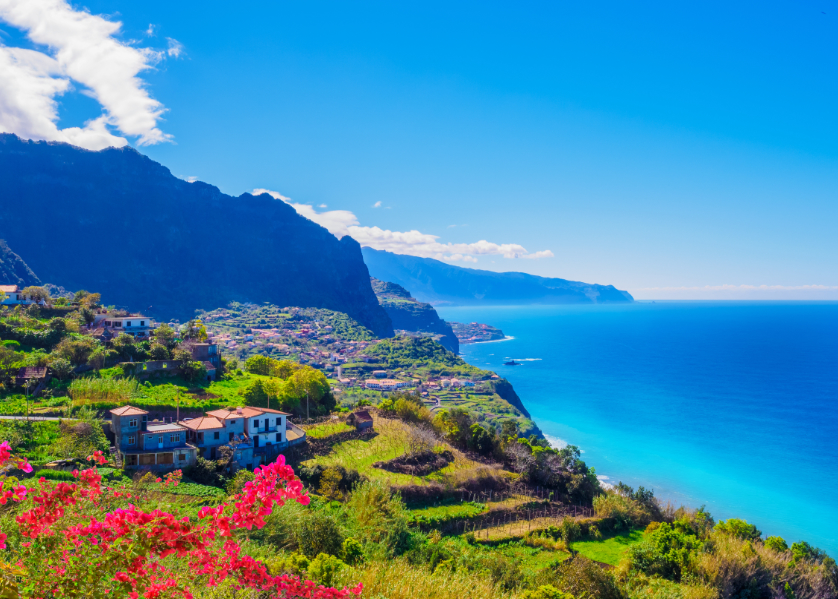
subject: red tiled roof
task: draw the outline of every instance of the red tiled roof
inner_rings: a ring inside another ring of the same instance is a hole
[[[205,416],[205,417],[196,418],[186,421],[180,421],[179,424],[192,430],[198,431],[199,430],[207,430],[221,428],[225,428],[221,421],[214,417]]]
[[[0,291],[7,293],[16,292],[18,291],[18,286],[16,285],[0,285]]]
[[[242,408],[240,413],[235,409],[231,410],[221,409],[208,412],[208,415],[221,419],[230,419],[240,417],[248,418],[265,414],[291,415],[289,414],[275,409],[251,407],[247,406]]]
[[[121,407],[110,410],[110,414],[111,413],[118,416],[139,415],[144,415],[148,414],[148,412],[132,406],[127,405]]]

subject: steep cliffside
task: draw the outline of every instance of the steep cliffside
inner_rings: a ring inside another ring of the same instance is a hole
[[[298,215],[290,206],[267,195],[231,197],[205,182],[188,183],[173,176],[169,170],[129,147],[91,152],[67,144],[25,141],[11,134],[0,134],[0,225],[3,235],[42,279],[71,289],[86,288],[102,292],[104,301],[168,317],[189,318],[196,308],[211,309],[235,301],[318,307],[345,312],[380,336],[393,335],[391,321],[375,297],[358,243],[348,237],[338,240],[322,227]]]
[[[439,317],[436,311],[430,304],[419,302],[404,288],[399,285],[371,278],[372,287],[379,301],[392,321],[394,329],[424,333],[431,333],[443,347],[457,354],[459,353],[459,342],[450,325]]]
[[[24,287],[41,284],[40,280],[24,261],[14,252],[9,247],[5,240],[0,239],[0,284],[9,285],[17,285],[22,288]]]

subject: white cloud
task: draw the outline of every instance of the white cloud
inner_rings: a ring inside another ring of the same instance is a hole
[[[381,201],[377,201],[371,206],[374,208],[378,208],[382,206],[382,202]]]
[[[550,250],[539,251],[531,254],[520,244],[497,244],[483,240],[473,243],[443,243],[438,241],[439,237],[414,230],[404,232],[385,230],[378,227],[361,226],[356,216],[351,211],[339,210],[317,212],[312,205],[296,203],[280,193],[262,188],[253,189],[253,195],[266,193],[289,204],[300,214],[327,229],[338,238],[348,235],[352,237],[362,245],[395,253],[453,261],[477,262],[475,256],[486,255],[500,255],[509,259],[520,258],[538,259],[554,256]]]
[[[172,38],[167,38],[168,45],[167,54],[175,58],[179,58],[183,52],[184,48],[183,44]]]
[[[194,182],[198,181],[198,177],[196,176],[190,176],[186,178],[186,181],[190,183],[194,183]]]
[[[322,204],[318,205],[318,208],[325,209],[328,207],[326,204]]]
[[[146,33],[146,35],[150,37],[154,36],[154,26],[153,24],[149,24],[149,26],[145,33]]]
[[[124,135],[136,138],[140,146],[172,140],[156,126],[164,110],[161,103],[151,98],[138,74],[152,67],[164,57],[164,52],[135,47],[115,39],[122,24],[86,12],[74,10],[65,0],[0,0],[0,20],[26,32],[31,42],[49,49],[50,53],[0,46],[0,131],[15,133],[27,138],[63,141],[91,149],[127,145],[125,137],[114,135],[109,128],[115,128]],[[82,127],[59,129],[56,97],[73,89],[71,82],[78,83],[82,92],[101,103],[103,114],[89,121]]]

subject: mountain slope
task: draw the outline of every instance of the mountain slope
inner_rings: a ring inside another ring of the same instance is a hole
[[[434,304],[463,305],[484,304],[507,305],[537,303],[544,304],[589,303],[616,303],[633,302],[633,297],[629,293],[610,286],[583,283],[554,278],[547,278],[516,272],[499,273],[455,266],[432,259],[397,254],[365,247],[362,251],[371,275],[378,279],[394,282],[410,290],[418,300]]]
[[[23,260],[14,252],[9,247],[5,240],[0,239],[0,284],[9,285],[17,285],[22,288],[35,285],[41,285],[41,281]]]
[[[203,182],[188,183],[173,176],[168,169],[128,147],[91,152],[62,143],[24,141],[13,135],[0,133],[0,224],[11,247],[25,248],[24,259],[44,279],[71,289],[85,288],[99,290],[107,302],[149,312],[162,317],[189,318],[197,308],[211,309],[234,301],[317,307],[345,312],[380,336],[392,335],[392,324],[373,293],[358,243],[348,237],[338,240],[322,227],[298,215],[292,207],[265,194],[232,197]]]
[[[434,335],[442,346],[456,354],[459,354],[459,342],[454,332],[449,324],[440,318],[436,311],[430,304],[419,302],[402,286],[372,278],[371,281],[373,289],[381,304],[392,321],[394,329],[413,332],[430,333]]]

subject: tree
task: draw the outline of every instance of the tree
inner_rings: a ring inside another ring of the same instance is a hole
[[[134,340],[132,336],[125,333],[122,333],[111,341],[112,348],[117,351],[119,355],[126,359],[132,359],[135,353]]]
[[[196,319],[197,320],[190,320],[185,326],[183,332],[183,339],[192,340],[201,342],[205,342],[208,338],[206,328],[201,321]]]
[[[90,356],[101,347],[98,341],[90,337],[67,337],[60,342],[52,352],[56,357],[68,360],[74,365],[82,365],[87,363]]]
[[[97,307],[100,303],[101,299],[101,293],[89,293],[80,299],[80,304],[88,309]]]
[[[166,346],[160,343],[155,343],[151,345],[149,352],[149,357],[153,360],[169,360],[170,354]]]
[[[201,362],[195,361],[187,361],[181,365],[181,371],[185,379],[193,382],[205,378],[207,374],[206,368]]]
[[[176,333],[168,324],[162,322],[154,331],[154,336],[159,343],[170,349],[174,348],[175,345]]]
[[[30,286],[25,288],[21,292],[22,295],[31,299],[38,303],[42,301],[47,302],[51,299],[49,292],[45,287],[39,286]]]
[[[63,381],[67,379],[72,375],[73,367],[69,360],[62,358],[58,358],[52,362],[50,366],[54,374],[59,380]]]

